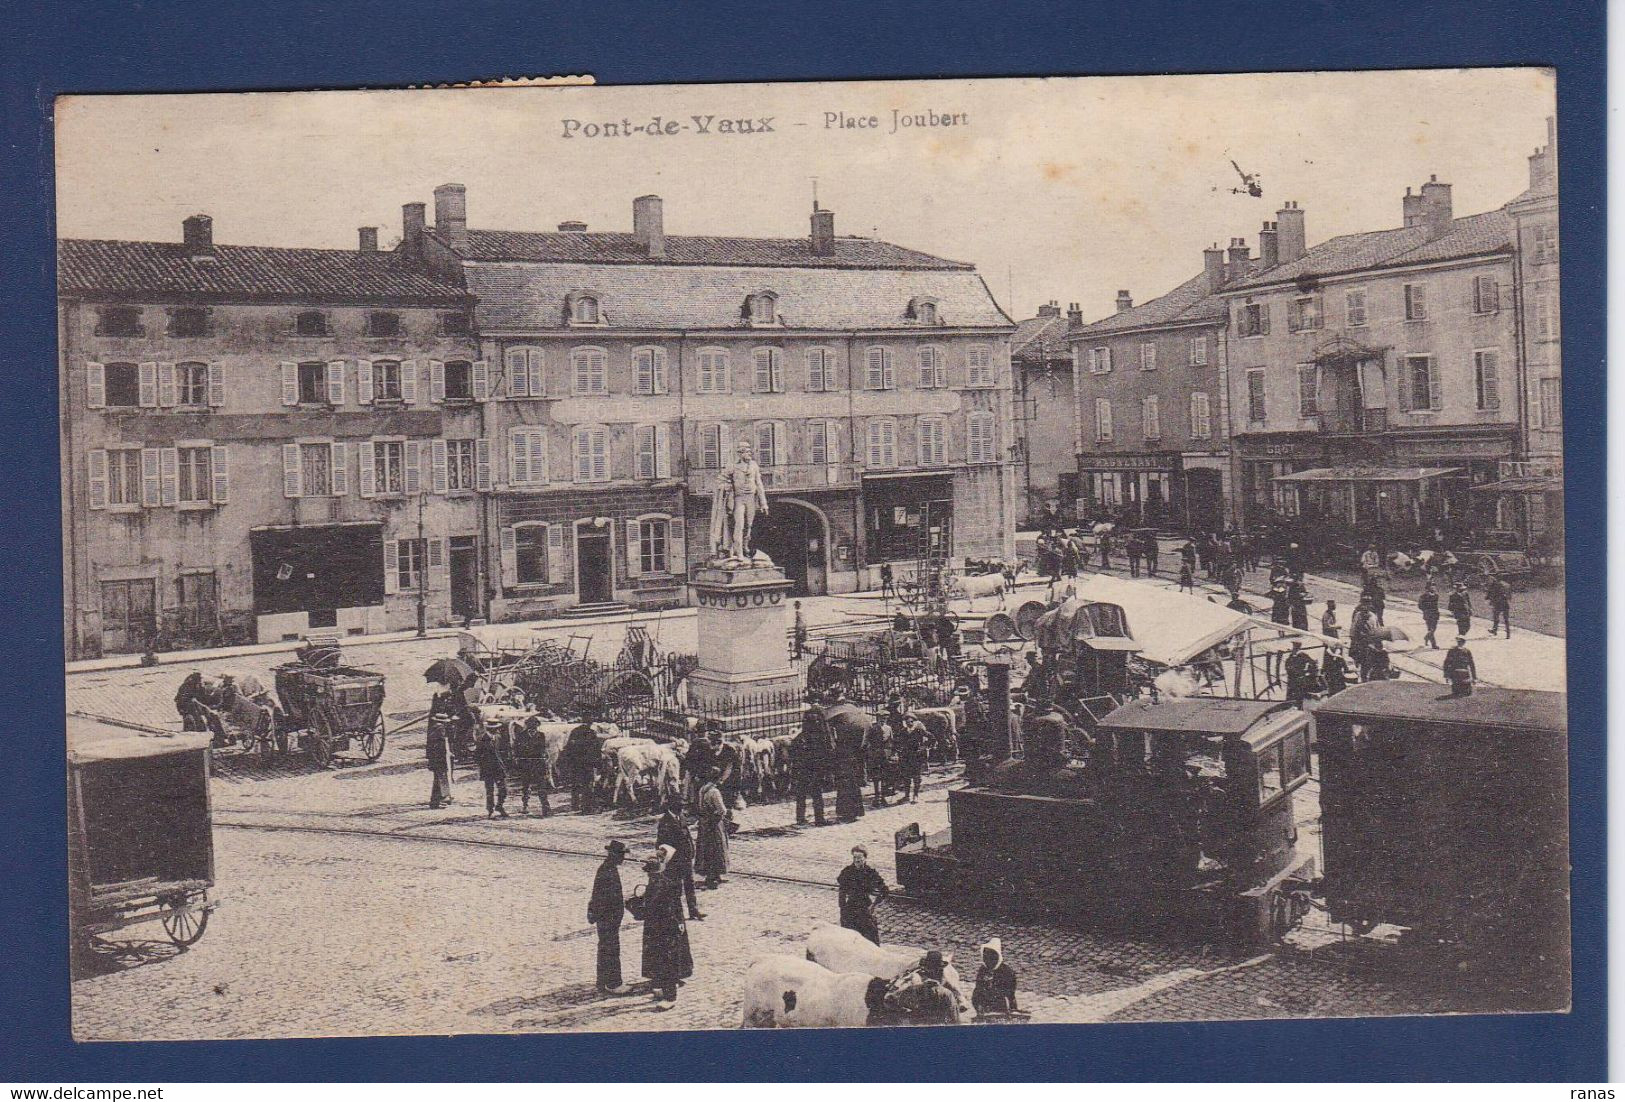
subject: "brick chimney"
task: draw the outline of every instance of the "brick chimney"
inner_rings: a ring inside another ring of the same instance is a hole
[[[635,198],[633,206],[633,233],[637,241],[651,259],[662,259],[666,256],[663,223],[663,205],[660,196],[651,194]]]
[[[1441,236],[1449,231],[1453,218],[1452,189],[1450,184],[1437,182],[1437,176],[1430,176],[1429,182],[1421,186],[1421,195],[1425,222],[1430,240]]]
[[[1248,273],[1250,265],[1250,249],[1243,238],[1238,237],[1231,239],[1228,251],[1227,282],[1243,279]]]
[[[1276,213],[1275,223],[1277,258],[1279,264],[1290,264],[1303,256],[1307,250],[1305,214],[1296,201],[1288,201]]]
[[[834,215],[832,211],[815,207],[811,216],[811,227],[810,244],[812,255],[823,256],[833,256],[835,249]]]
[[[1405,194],[1402,198],[1402,225],[1406,227],[1423,225],[1425,221],[1425,210],[1423,198],[1418,194],[1414,194],[1411,188],[1407,187]]]
[[[402,254],[411,259],[422,259],[424,251],[423,241],[426,222],[426,205],[421,202],[403,204],[402,211],[402,219],[403,229],[401,247]]]
[[[1059,317],[1061,312],[1057,300],[1051,300],[1037,308],[1037,318],[1044,318]]]
[[[462,184],[444,184],[434,189],[435,209],[435,232],[446,244],[459,253],[467,252],[469,245],[467,222],[466,189]]]
[[[1216,290],[1224,284],[1225,278],[1224,250],[1215,244],[1203,251],[1204,271],[1208,277],[1209,286],[1210,290]]]
[[[1133,300],[1129,291],[1125,289],[1117,290],[1116,301],[1116,312],[1122,313],[1133,308]]]
[[[566,221],[558,223],[557,228],[558,232],[571,233],[583,233],[587,232],[587,223],[580,221]]]
[[[1074,302],[1069,304],[1067,312],[1068,324],[1069,328],[1078,328],[1082,326],[1083,322],[1083,318],[1080,303]]]
[[[1279,263],[1278,238],[1277,223],[1265,220],[1259,234],[1259,256],[1260,266],[1265,269],[1273,267]]]
[[[365,253],[376,253],[378,249],[378,227],[360,227],[358,232],[359,240],[359,251]]]
[[[212,218],[205,214],[196,214],[183,220],[183,242],[188,254],[192,256],[202,256],[213,255],[214,249],[212,237]]]

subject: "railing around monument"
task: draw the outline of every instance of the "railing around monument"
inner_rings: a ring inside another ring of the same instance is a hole
[[[800,730],[805,701],[804,690],[796,688],[769,693],[749,694],[702,703],[669,701],[650,710],[644,732],[653,737],[688,738],[701,726],[713,723],[720,725],[726,735],[761,739],[794,734]]]
[[[944,706],[951,701],[959,682],[957,663],[941,652],[925,650],[913,633],[886,630],[855,635],[832,636],[814,642],[806,671],[807,690],[822,699],[836,689],[844,699],[871,710],[882,708],[895,693],[910,707]]]

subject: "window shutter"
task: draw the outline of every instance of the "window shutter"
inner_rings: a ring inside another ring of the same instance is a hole
[[[334,496],[347,495],[348,489],[347,445],[342,442],[333,442],[331,445],[330,466],[331,489]]]
[[[687,568],[685,530],[685,522],[681,519],[670,520],[668,531],[668,572],[674,574],[685,573]]]
[[[376,490],[375,451],[374,443],[370,440],[359,442],[358,448],[359,494],[366,499],[375,496]]]
[[[718,468],[725,468],[729,462],[729,458],[732,454],[731,426],[726,422],[718,423],[719,459]]]
[[[373,367],[370,359],[357,359],[357,400],[360,405],[373,404]]]
[[[626,550],[627,572],[628,577],[637,577],[641,575],[641,565],[640,544],[641,524],[639,520],[629,519],[625,522],[626,536]]]
[[[541,397],[545,395],[545,376],[543,352],[539,349],[532,349],[527,352],[528,376],[528,392],[530,397]]]
[[[445,366],[443,361],[432,359],[429,361],[430,379],[430,389],[429,400],[434,403],[443,402],[445,398]]]
[[[422,488],[421,455],[421,442],[417,440],[409,440],[404,443],[404,492],[408,495],[418,494]]]
[[[1482,381],[1484,408],[1488,410],[1498,410],[1500,406],[1498,372],[1498,354],[1494,352],[1483,352],[1479,354],[1479,370]]]
[[[1401,361],[1401,369],[1399,373],[1397,403],[1399,410],[1403,412],[1411,411],[1413,403],[1412,399],[1414,384],[1414,366],[1412,361],[1407,358]]]
[[[400,364],[400,385],[402,400],[404,404],[413,404],[417,403],[418,377],[418,365],[416,360],[402,360]]]
[[[502,527],[499,534],[501,579],[504,588],[516,586],[517,582],[517,558],[515,529],[511,527]]]
[[[654,363],[654,394],[665,394],[668,390],[668,372],[667,355],[664,348],[658,348],[653,351]]]
[[[343,359],[331,361],[327,364],[326,378],[327,386],[327,395],[329,404],[335,406],[342,406],[345,401],[345,375],[346,363]]]
[[[160,452],[160,475],[161,505],[166,506],[175,506],[178,500],[178,448],[162,448]]]
[[[297,406],[299,402],[299,391],[298,368],[297,363],[290,361],[281,361],[282,402],[283,406]]]
[[[783,366],[783,352],[778,349],[771,349],[769,355],[769,361],[772,391],[779,392],[784,391]]]
[[[158,507],[161,502],[161,467],[160,448],[142,449],[142,475],[143,479],[142,502],[145,507]]]
[[[159,362],[158,367],[158,405],[163,408],[172,407],[177,404],[176,383],[176,365],[171,362]]]
[[[289,498],[298,498],[302,496],[302,469],[300,448],[298,444],[289,443],[282,445],[282,454],[284,481],[284,497]]]
[[[508,468],[509,481],[510,485],[519,485],[528,484],[531,480],[530,476],[527,431],[522,429],[515,429],[510,432]]]
[[[546,457],[546,430],[534,427],[528,434],[529,466],[532,482],[539,485],[545,485],[548,481],[548,471]]]
[[[86,384],[87,388],[86,401],[87,408],[94,409],[105,408],[105,369],[103,363],[91,362],[86,362]]]
[[[654,393],[654,353],[651,348],[634,352],[635,382],[635,388],[638,393],[650,394]]]
[[[156,408],[158,404],[157,385],[157,370],[158,366],[156,362],[143,362],[138,365],[138,403],[141,408]]]
[[[1429,404],[1431,410],[1440,410],[1442,406],[1442,395],[1439,363],[1437,357],[1430,357],[1428,361],[1429,395]]]
[[[1267,302],[1260,305],[1260,325],[1259,332],[1266,335],[1270,333],[1270,306]]]
[[[547,527],[547,550],[548,578],[550,583],[557,584],[565,582],[566,576],[564,525],[552,524]]]
[[[449,485],[447,441],[441,439],[436,439],[430,442],[431,454],[431,488],[433,492],[447,493]]]
[[[895,389],[894,359],[890,350],[882,348],[883,385],[885,389]]]
[[[383,542],[383,560],[384,590],[386,594],[395,594],[398,589],[399,552],[399,540],[388,539]]]
[[[526,351],[521,348],[512,348],[505,353],[506,393],[509,398],[528,396],[528,380],[526,364]]]
[[[210,448],[212,485],[211,486],[211,496],[214,504],[219,505],[227,503],[229,498],[229,473],[227,449],[226,445],[215,445]]]
[[[207,381],[208,389],[207,402],[210,407],[222,407],[224,398],[223,367],[219,362],[209,362],[207,369]]]
[[[661,424],[656,427],[656,442],[655,446],[656,466],[655,474],[657,478],[665,479],[671,477],[671,442],[669,425]]]
[[[474,400],[484,402],[489,398],[490,382],[488,360],[476,360],[472,366],[472,391]]]
[[[449,565],[446,553],[446,540],[442,538],[432,538],[427,541],[428,578],[426,580],[430,589],[445,590],[449,589]]]
[[[592,474],[594,482],[606,480],[610,477],[609,464],[609,445],[607,429],[593,429],[591,435]]]
[[[590,430],[583,428],[577,428],[574,433],[573,447],[575,464],[575,480],[580,482],[591,481],[592,463],[590,441]]]
[[[88,490],[89,508],[100,509],[107,505],[107,452],[102,449],[93,449],[88,454]]]
[[[491,488],[491,463],[490,444],[488,440],[482,438],[475,441],[475,457],[476,489],[482,492],[489,492]]]

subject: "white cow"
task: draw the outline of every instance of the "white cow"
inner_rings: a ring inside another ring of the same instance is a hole
[[[809,934],[806,953],[808,959],[839,973],[855,972],[890,980],[915,967],[925,955],[925,951],[917,947],[895,944],[877,946],[855,931],[834,925],[820,925]],[[959,975],[949,959],[944,971],[944,985],[953,991],[963,1010],[970,1005],[963,993]]]
[[[556,786],[558,782],[557,765],[561,753],[570,733],[579,723],[564,721],[546,721],[539,724],[539,731],[543,739],[547,763]],[[621,729],[617,725],[606,723],[593,724],[594,730],[601,740],[622,735]]]
[[[745,983],[742,1022],[743,1028],[850,1027],[867,1025],[868,1017],[867,995],[874,978],[864,973],[835,973],[811,961],[785,955],[775,955],[757,959],[748,971]]]
[[[680,764],[678,756],[673,748],[647,739],[627,738],[614,740],[620,744],[615,751],[615,776],[614,803],[619,804],[623,789],[630,803],[636,804],[641,790],[646,787],[652,790],[657,799],[667,793],[678,789]]]
[[[971,603],[970,608],[974,610],[976,599],[983,596],[997,596],[1000,609],[1006,608],[1005,594],[1009,588],[1009,581],[1003,573],[982,575],[950,575],[947,585],[949,596],[962,596],[969,599]]]

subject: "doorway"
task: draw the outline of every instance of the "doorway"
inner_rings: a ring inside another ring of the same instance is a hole
[[[465,622],[480,615],[477,542],[475,536],[460,536],[449,539],[450,598],[452,615],[455,620]]]
[[[576,526],[576,571],[579,603],[607,603],[613,601],[613,561],[611,547],[611,532],[607,525],[603,528],[592,527],[590,521]]]
[[[784,573],[791,584],[791,596],[796,597],[821,595],[827,592],[827,554],[822,518],[815,510],[798,502],[780,499],[771,502],[771,511],[767,516],[758,515],[753,532],[754,549],[765,552]]]
[[[103,653],[139,653],[147,650],[156,632],[155,583],[150,579],[103,582],[101,586]]]
[[[1223,530],[1223,501],[1221,472],[1206,468],[1188,468],[1184,471],[1187,524],[1191,530],[1217,532]]]

